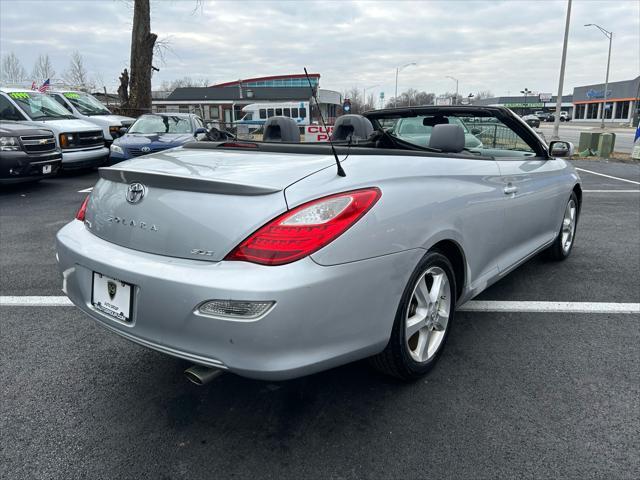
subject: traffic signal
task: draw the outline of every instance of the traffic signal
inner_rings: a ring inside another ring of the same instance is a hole
[[[349,99],[345,99],[343,103],[343,110],[345,113],[349,113],[351,110],[351,100]]]

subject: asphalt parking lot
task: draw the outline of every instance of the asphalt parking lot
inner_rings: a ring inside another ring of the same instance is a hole
[[[367,478],[639,478],[640,469],[640,313],[579,313],[506,311],[460,312],[443,356],[431,374],[416,383],[402,384],[378,375],[362,362],[292,381],[277,383],[254,381],[228,374],[201,388],[188,383],[181,374],[188,363],[142,348],[103,330],[72,307],[0,306],[2,479],[54,479]],[[585,194],[573,255],[564,263],[552,263],[538,256],[483,293],[477,301],[640,303],[640,165],[578,160]],[[53,240],[56,231],[72,218],[97,174],[93,172],[60,177],[29,186],[13,187],[0,192],[0,296],[61,296]]]

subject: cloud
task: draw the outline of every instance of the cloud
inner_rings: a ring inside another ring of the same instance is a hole
[[[408,1],[324,1],[320,2],[204,1],[199,9],[196,1],[165,2],[152,0],[152,30],[170,42],[170,49],[154,78],[154,85],[187,75],[219,82],[265,75],[302,72],[303,67],[322,74],[321,86],[342,91],[354,86],[361,88],[380,84],[371,91],[393,95],[396,66],[416,61],[417,66],[404,69],[399,77],[400,91],[409,87],[438,93],[455,90],[455,83],[446,76],[458,77],[461,94],[489,89],[497,94],[515,94],[525,87],[535,91],[556,92],[566,9],[566,0],[497,1],[493,0],[412,2]],[[128,63],[132,14],[131,1],[20,1],[0,0],[0,53],[15,52],[29,71],[39,53],[49,53],[59,73],[67,67],[71,50],[80,49],[91,74],[104,78],[108,88],[115,89],[119,73]],[[599,31],[582,25],[595,22],[614,32],[610,81],[632,78],[640,72],[640,4],[635,0],[601,1],[574,0],[573,4],[564,92],[571,92],[574,86],[604,81],[608,42]]]

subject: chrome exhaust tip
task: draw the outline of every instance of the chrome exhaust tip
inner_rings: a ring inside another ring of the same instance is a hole
[[[195,364],[191,366],[191,367],[184,371],[186,378],[193,383],[199,386],[204,385],[223,374],[223,370],[217,368],[209,367],[204,366]]]

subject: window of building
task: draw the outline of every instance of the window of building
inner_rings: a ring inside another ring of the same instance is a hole
[[[275,111],[276,116],[282,116],[282,108],[276,108]]]
[[[157,105],[156,108],[156,112],[166,112],[166,106],[164,105]]]
[[[284,108],[283,111],[284,116],[289,117],[291,117],[291,109],[289,108]]]
[[[189,106],[187,105],[180,105],[178,109],[179,112],[182,113],[189,113]]]
[[[599,103],[591,103],[587,104],[587,119],[596,119],[598,111]]]
[[[620,101],[622,102],[617,102],[616,110],[616,114],[615,118],[622,119],[627,119],[629,116],[629,106],[630,102],[628,101]]]
[[[299,114],[300,118],[305,118],[307,117],[306,108],[303,107],[299,109]]]
[[[262,119],[266,119],[267,117],[267,113],[266,109],[259,109],[259,118]]]
[[[274,115],[274,110],[273,108],[269,108],[268,110],[267,108],[267,114],[268,118],[273,117]]]
[[[605,102],[607,103],[603,104],[604,115],[606,119],[611,119],[612,117],[612,113],[614,102]]]
[[[213,119],[219,119],[219,106],[210,106],[209,108],[210,114],[210,118]]]
[[[299,115],[298,108],[292,108],[291,110],[291,114],[292,118],[299,118]]]
[[[575,106],[574,118],[577,119],[582,119],[584,116],[585,109],[585,105],[583,104],[579,104]]]

